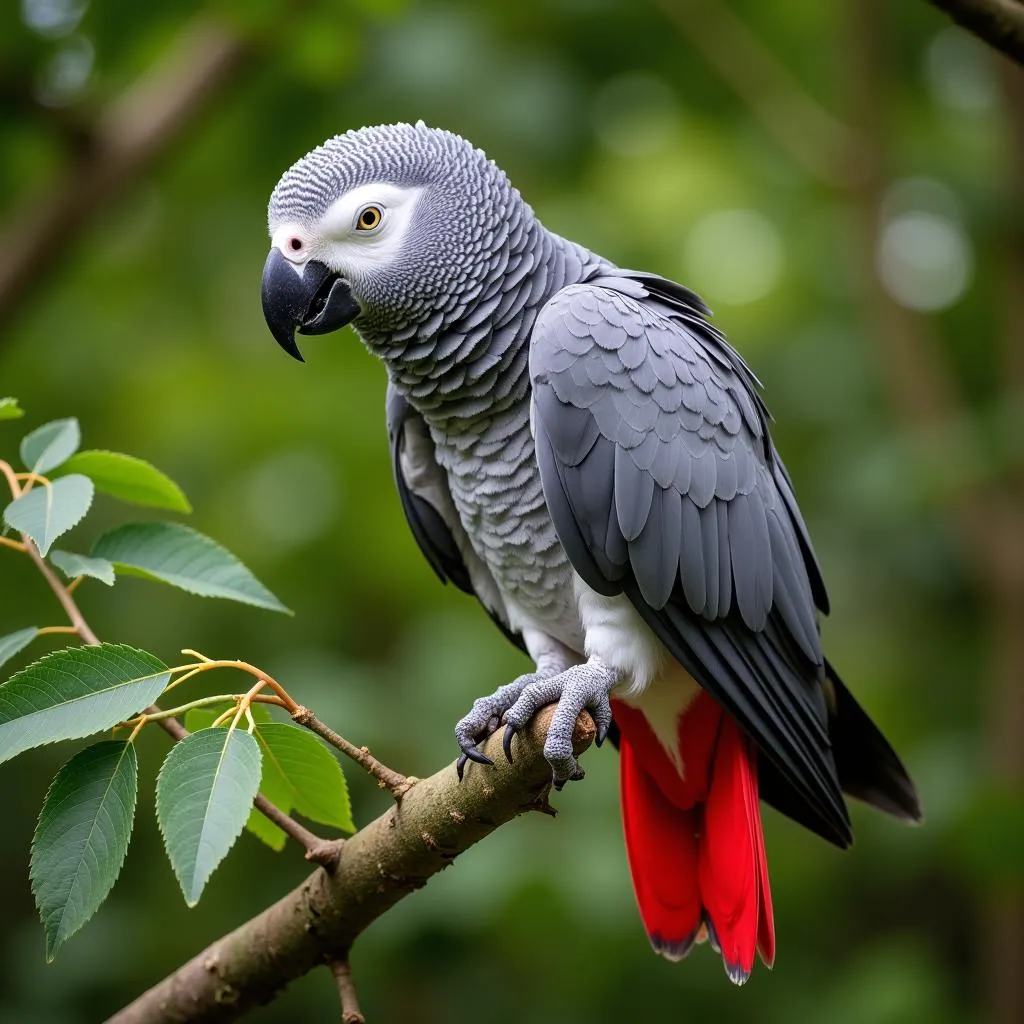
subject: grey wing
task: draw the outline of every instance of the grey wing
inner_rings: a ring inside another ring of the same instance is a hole
[[[509,627],[502,598],[486,567],[473,551],[460,521],[449,491],[446,475],[436,461],[433,442],[423,419],[396,388],[389,383],[386,399],[387,425],[394,477],[401,504],[412,533],[422,552],[442,583],[450,581],[462,591],[477,597],[495,624],[514,645],[526,652],[521,636]]]
[[[590,587],[607,595],[624,593],[679,662],[737,719],[762,751],[762,791],[765,799],[841,846],[853,838],[829,740],[822,654],[815,607],[827,607],[825,590],[788,478],[769,438],[768,417],[753,375],[684,289],[658,278],[621,274],[562,289],[541,311],[533,331],[530,360],[535,440],[545,496],[560,539],[575,569]]]

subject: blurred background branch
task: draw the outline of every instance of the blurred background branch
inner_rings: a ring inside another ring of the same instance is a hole
[[[57,267],[68,247],[73,245],[82,227],[145,171],[182,136],[193,120],[201,115],[218,94],[232,82],[250,51],[249,43],[222,22],[201,14],[182,28],[158,60],[101,110],[93,122],[75,121],[72,126],[77,142],[74,157],[58,180],[0,227],[0,330],[47,284],[47,275]]]
[[[654,0],[655,4],[682,35],[748,106],[764,127],[807,173],[829,185],[848,186],[858,181],[863,174],[861,146],[856,134],[803,87],[792,72],[726,2],[702,0]]]

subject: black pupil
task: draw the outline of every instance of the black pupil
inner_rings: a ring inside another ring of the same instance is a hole
[[[302,243],[300,239],[296,238],[292,238],[289,243],[290,247],[293,251],[297,251],[301,249]]]
[[[364,211],[361,218],[362,222],[365,227],[373,227],[377,222],[378,216],[376,211],[372,209],[369,209]]]

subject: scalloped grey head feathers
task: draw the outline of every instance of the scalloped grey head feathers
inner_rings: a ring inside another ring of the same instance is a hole
[[[421,324],[440,313],[446,324],[457,318],[479,295],[485,281],[494,270],[495,254],[508,250],[509,233],[516,231],[521,239],[524,227],[534,221],[533,213],[503,173],[482,151],[453,133],[419,123],[366,127],[334,137],[301,158],[283,175],[270,198],[268,217],[271,233],[278,225],[292,220],[314,231],[332,203],[353,189],[375,183],[422,190],[400,252],[376,271],[352,280],[353,292],[363,309],[358,329],[368,343],[380,336]]]

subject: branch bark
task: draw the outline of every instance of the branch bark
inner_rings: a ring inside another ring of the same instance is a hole
[[[1024,5],[1018,0],[928,0],[931,5],[943,11],[958,24],[1017,63],[1024,66]]]
[[[106,107],[87,130],[89,144],[83,157],[70,165],[54,186],[0,229],[0,325],[4,325],[28,303],[35,288],[97,210],[146,170],[233,76],[251,50],[248,41],[205,14],[188,23],[161,59]]]
[[[552,772],[543,757],[543,745],[555,708],[549,705],[514,742],[515,766],[506,764],[498,733],[484,745],[495,766],[470,765],[461,784],[454,763],[412,787],[401,800],[343,844],[334,871],[317,870],[298,888],[230,934],[224,936],[110,1019],[108,1024],[202,1024],[235,1020],[254,1007],[270,1001],[283,986],[316,967],[345,959],[355,939],[371,923],[453,861],[460,854],[513,817],[544,806]],[[585,711],[576,723],[574,751],[581,754],[595,739],[594,723]]]

